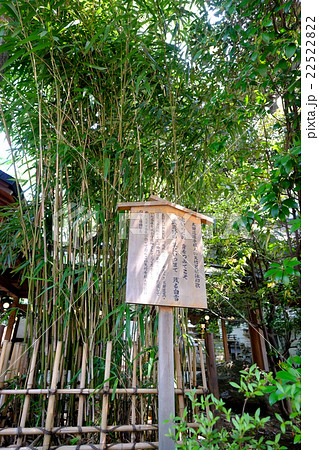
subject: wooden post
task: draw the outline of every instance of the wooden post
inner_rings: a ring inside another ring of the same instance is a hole
[[[166,435],[173,424],[171,421],[164,423],[164,421],[169,420],[171,415],[175,416],[174,376],[173,334],[173,307],[169,307],[159,306],[159,324],[158,328],[159,342],[159,384],[158,389],[159,395],[158,399],[159,405],[158,419],[159,433],[159,448],[162,450],[175,450],[175,444],[173,440]]]
[[[133,366],[132,387],[133,389],[137,388],[137,343],[133,343]],[[132,396],[132,406],[131,423],[132,425],[136,425],[136,396],[134,393]],[[131,437],[131,441],[132,443],[136,442],[136,434],[132,432]]]
[[[264,370],[267,372],[269,372],[269,365],[267,356],[267,352],[266,348],[265,341],[264,331],[261,329],[260,328],[260,332],[261,336],[260,337],[262,353],[263,354]]]
[[[226,362],[230,361],[229,351],[228,347],[227,334],[225,323],[225,322],[222,318],[221,320],[222,336],[224,352],[225,360]]]
[[[257,315],[255,310],[249,310],[249,318],[251,323],[248,324],[250,339],[253,362],[256,363],[261,370],[265,370],[263,350],[261,342],[261,335],[257,320]]]
[[[219,400],[219,393],[218,382],[216,362],[214,344],[214,340],[213,333],[206,333],[205,338],[205,343],[207,354],[207,365],[208,383],[208,387],[210,392]]]
[[[159,437],[159,449],[164,450],[174,450],[175,446],[174,440],[166,436],[173,424],[170,420],[171,416],[175,417],[175,406],[174,387],[173,308],[179,307],[192,308],[207,308],[207,302],[201,228],[201,223],[213,224],[213,219],[152,195],[149,202],[129,202],[117,204],[117,210],[131,210],[130,233],[129,237],[126,292],[126,303],[131,304],[155,305],[159,307],[159,316],[158,339],[159,348],[158,373],[159,411],[158,415]],[[193,378],[191,384],[196,386],[196,365],[192,367],[190,353],[189,362],[189,368]]]
[[[142,353],[140,353],[139,358],[139,363],[140,371],[139,375],[140,379],[140,384],[142,387],[143,383],[143,369],[142,371],[143,365],[143,357]],[[140,411],[141,423],[143,426],[144,422],[144,398],[142,394],[140,397]],[[141,437],[140,438],[141,442],[144,442],[144,437],[145,433],[142,433]],[[146,332],[145,335],[146,337]],[[147,424],[147,419],[146,422]]]

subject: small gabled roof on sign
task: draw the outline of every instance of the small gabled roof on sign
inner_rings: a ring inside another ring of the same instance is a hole
[[[212,225],[214,222],[214,220],[207,216],[196,212],[177,204],[168,201],[156,196],[151,195],[148,201],[144,202],[132,202],[118,203],[117,208],[118,211],[125,210],[129,210],[133,207],[145,207],[150,206],[154,207],[169,206],[176,209],[180,212],[183,212],[190,215],[194,216],[201,220],[201,222],[208,225]]]

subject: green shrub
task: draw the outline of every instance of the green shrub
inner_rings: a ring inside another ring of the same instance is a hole
[[[194,419],[199,428],[190,428],[187,424],[187,409],[185,409],[183,416],[172,418],[175,423],[169,435],[174,441],[177,449],[193,449],[208,448],[213,450],[222,449],[262,449],[271,450],[288,449],[280,444],[281,437],[290,429],[294,436],[294,444],[300,443],[300,417],[301,413],[300,406],[300,368],[294,366],[300,365],[300,358],[289,358],[287,362],[281,364],[281,369],[274,378],[272,373],[266,373],[259,370],[255,364],[247,370],[241,371],[241,377],[240,384],[229,383],[244,395],[243,410],[241,414],[233,414],[231,409],[226,410],[224,401],[216,399],[213,395],[196,397],[195,392],[188,393],[194,411],[200,411],[194,414]],[[277,434],[273,440],[258,436],[258,431],[264,428],[270,417],[261,418],[259,407],[253,415],[244,411],[248,399],[258,396],[264,396],[269,394],[270,405],[286,398],[290,402],[292,411],[289,420],[285,421],[279,414],[275,414],[281,432]]]

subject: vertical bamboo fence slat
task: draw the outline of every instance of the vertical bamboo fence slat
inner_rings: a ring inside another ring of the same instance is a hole
[[[23,351],[21,359],[20,370],[21,375],[27,373],[28,369],[28,357],[27,344],[22,344],[23,348]]]
[[[31,361],[30,365],[30,369],[27,382],[27,389],[31,389],[32,388],[35,375],[35,372],[36,360],[38,352],[40,340],[36,340],[34,344],[33,352]],[[31,397],[29,393],[25,397],[21,416],[20,425],[21,428],[24,428],[26,424],[27,417],[29,410]],[[23,440],[20,436],[17,440],[17,446],[21,446]]]
[[[7,349],[9,342],[10,341],[4,341],[1,352],[0,361],[0,387],[3,387],[4,375],[3,371],[4,373],[5,358],[7,353]]]
[[[84,342],[83,346],[82,351],[81,376],[80,381],[80,389],[81,389],[85,388],[86,374],[87,357],[88,353],[88,344]],[[80,427],[83,425],[84,403],[85,405],[85,395],[80,394],[79,397],[78,415],[77,422],[77,426]]]
[[[12,342],[4,341],[6,342],[6,346],[4,346],[3,351],[4,354],[3,359],[1,366],[0,379],[0,387],[1,389],[4,385],[4,384],[6,377],[8,365],[9,357],[12,345]],[[5,395],[1,395],[0,400],[0,408],[5,402],[6,397]]]
[[[101,422],[101,426],[100,443],[102,446],[106,445],[107,436],[105,432],[107,424],[107,420],[109,400],[109,395],[108,390],[110,385],[109,378],[110,378],[111,364],[112,342],[108,340],[107,344],[105,365],[104,380],[105,380],[102,407]]]
[[[12,378],[14,378],[18,376],[20,368],[21,360],[22,355],[23,347],[19,342],[17,345],[17,347],[15,359],[13,363],[12,374]]]
[[[6,371],[5,380],[7,380],[13,378],[15,370],[17,358],[18,344],[16,343],[15,342],[12,346],[12,350],[10,358],[10,362],[8,366]]]
[[[61,356],[62,348],[62,341],[58,341],[57,345],[56,352],[52,374],[50,393],[47,412],[47,416],[45,426],[46,432],[50,433],[53,427],[54,417],[54,411],[56,399],[56,391],[58,380],[60,360]],[[50,446],[51,434],[45,434],[43,442],[43,446],[44,450],[47,450]]]

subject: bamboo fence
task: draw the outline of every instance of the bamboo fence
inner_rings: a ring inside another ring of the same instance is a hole
[[[112,378],[112,367],[114,363],[114,350],[112,341],[106,342],[103,376],[103,382],[92,387],[95,380],[90,378],[90,363],[92,356],[88,358],[89,349],[86,342],[81,346],[73,368],[73,374],[63,369],[63,343],[59,340],[54,352],[53,365],[48,369],[45,381],[39,370],[41,356],[39,339],[28,352],[24,344],[4,341],[0,355],[0,401],[1,407],[0,448],[36,448],[46,450],[50,448],[77,449],[102,448],[126,449],[158,448],[157,401],[157,380],[155,375],[145,371],[148,356],[138,340],[133,343],[130,360],[122,362],[122,370],[130,372],[131,386],[121,387]],[[194,392],[198,395],[208,394],[205,366],[207,358],[199,341],[191,348],[180,341],[175,347],[175,377],[176,415],[181,416],[189,403],[186,392]],[[188,408],[187,421],[189,427],[197,428],[192,409]]]

